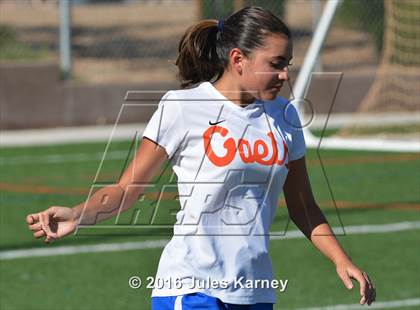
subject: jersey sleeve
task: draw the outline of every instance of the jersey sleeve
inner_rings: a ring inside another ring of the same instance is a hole
[[[165,149],[170,159],[172,157],[180,145],[184,136],[184,127],[182,115],[182,108],[173,91],[169,91],[163,96],[158,105],[157,109],[152,116],[143,132],[142,136],[151,140]]]
[[[292,142],[292,147],[290,151],[289,149],[290,160],[295,160],[299,159],[305,155],[306,151],[306,146],[302,127],[300,118],[297,110],[292,103],[288,103],[287,111],[286,116],[289,121],[288,121],[291,128]]]

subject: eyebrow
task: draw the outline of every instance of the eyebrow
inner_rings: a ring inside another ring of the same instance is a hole
[[[271,58],[273,59],[277,59],[284,60],[284,61],[288,59],[287,58],[283,56],[275,56]],[[289,61],[294,58],[292,57],[290,57]]]

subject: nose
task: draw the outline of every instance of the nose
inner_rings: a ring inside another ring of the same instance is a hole
[[[289,73],[288,66],[286,66],[281,70],[279,71],[278,76],[279,80],[281,80],[285,81],[289,80]]]

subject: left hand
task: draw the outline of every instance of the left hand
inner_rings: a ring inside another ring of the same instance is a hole
[[[336,264],[336,270],[338,275],[344,284],[348,289],[353,289],[353,284],[351,279],[358,281],[360,286],[360,293],[361,297],[360,304],[363,305],[366,303],[369,305],[376,299],[376,290],[372,282],[367,273],[361,270],[357,267],[349,260],[344,262]]]

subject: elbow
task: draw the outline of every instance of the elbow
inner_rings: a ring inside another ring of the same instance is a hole
[[[288,209],[289,216],[293,223],[297,226],[299,230],[303,232],[305,236],[309,239],[314,229],[321,224],[328,223],[323,213],[317,204],[314,201],[314,204],[297,205],[297,206]]]
[[[122,196],[122,200],[121,202],[123,205],[122,209],[124,210],[129,208],[138,200],[140,196],[144,191],[144,185],[136,184],[127,184],[119,182],[118,184],[117,182],[117,190],[120,194]]]

